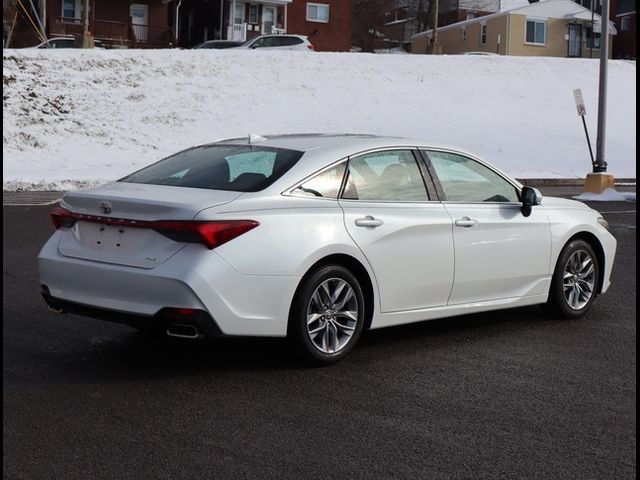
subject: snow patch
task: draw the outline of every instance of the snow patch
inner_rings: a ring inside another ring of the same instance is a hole
[[[619,192],[612,188],[608,188],[599,193],[585,192],[572,198],[583,201],[636,201],[636,192]]]
[[[582,178],[591,167],[581,122],[575,111],[573,88],[582,88],[586,102],[588,127],[593,137],[596,130],[598,61],[586,59],[480,56],[380,55],[343,53],[206,50],[4,50],[3,55],[3,189],[41,189],[78,187],[116,179],[179,150],[223,138],[242,136],[252,131],[261,134],[317,132],[367,133],[418,138],[474,152],[516,178]],[[636,62],[610,61],[606,156],[610,171],[617,177],[636,177]]]

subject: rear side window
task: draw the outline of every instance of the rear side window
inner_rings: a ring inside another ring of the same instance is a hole
[[[299,44],[303,43],[303,40],[297,37],[281,37],[279,38],[278,39],[278,45],[281,46],[290,46]]]
[[[428,200],[426,188],[421,174],[413,153],[409,150],[393,150],[366,154],[353,158],[349,162],[348,178],[342,198],[351,200],[401,202],[419,202]]]
[[[343,162],[318,174],[305,182],[292,191],[292,194],[299,196],[304,196],[336,199],[339,193],[341,186],[347,162]]]
[[[293,150],[264,147],[225,145],[209,145],[182,151],[119,180],[121,182],[174,186],[245,192],[253,192],[262,190],[272,184],[294,165],[302,157],[303,152]]]

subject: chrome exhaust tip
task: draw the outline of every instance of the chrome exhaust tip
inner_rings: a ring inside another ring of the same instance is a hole
[[[188,324],[174,323],[168,326],[166,330],[166,334],[171,337],[187,339],[196,339],[200,337],[200,334],[196,326]]]

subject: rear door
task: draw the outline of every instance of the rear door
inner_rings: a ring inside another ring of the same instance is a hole
[[[453,235],[455,247],[455,280],[448,304],[454,305],[543,294],[550,266],[551,245],[549,220],[542,206],[533,206],[528,217],[523,214],[518,190],[513,184],[489,167],[471,158],[459,154],[442,151],[431,150],[426,153],[431,171],[438,182],[444,196],[444,204],[453,222]]]
[[[412,149],[394,149],[372,152],[350,158],[345,187],[339,202],[343,210],[346,229],[368,260],[374,271],[378,285],[382,312],[406,311],[446,305],[453,281],[453,260],[452,221],[444,207],[439,201],[431,201],[425,186],[426,172],[418,162]]]

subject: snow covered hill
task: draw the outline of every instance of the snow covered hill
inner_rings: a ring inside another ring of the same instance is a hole
[[[71,188],[117,178],[180,149],[226,137],[257,133],[330,132],[373,133],[420,138],[473,151],[515,177],[583,177],[590,169],[588,150],[572,94],[573,88],[582,88],[586,100],[590,133],[595,143],[598,60],[475,56],[429,56],[197,50],[145,51],[3,50],[3,189],[30,188]],[[615,176],[636,177],[636,62],[614,61],[610,62],[607,160]]]

